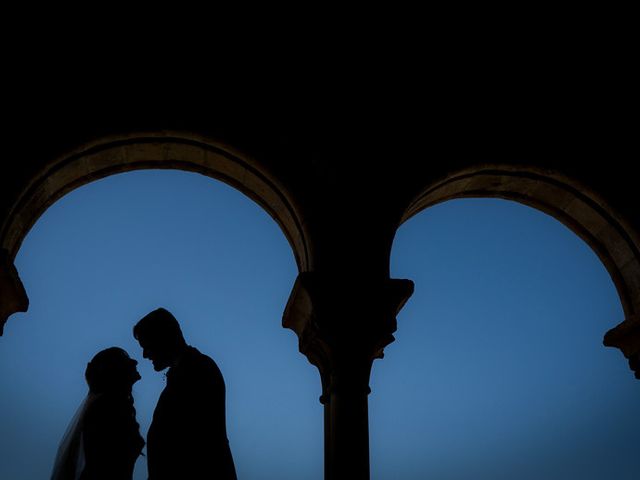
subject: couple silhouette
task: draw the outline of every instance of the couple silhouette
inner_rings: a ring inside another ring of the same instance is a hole
[[[151,361],[155,370],[160,371],[169,368],[165,387],[158,400],[147,436],[148,480],[237,479],[226,432],[225,405],[225,386],[222,374],[213,360],[186,343],[178,322],[169,311],[159,308],[142,318],[134,327],[133,334],[143,350],[143,357]],[[141,378],[136,368],[137,362],[119,347],[111,347],[97,353],[87,365],[85,377],[89,387],[89,393],[72,419],[59,447],[51,480],[131,480],[136,460],[141,455],[145,442],[140,434],[132,394],[132,385]]]

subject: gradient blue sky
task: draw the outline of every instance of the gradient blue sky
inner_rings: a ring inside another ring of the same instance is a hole
[[[322,413],[319,374],[297,350],[296,334],[281,327],[281,315],[297,272],[291,249],[275,222],[253,202],[225,184],[196,174],[176,171],[142,171],[113,176],[77,189],[49,208],[28,235],[15,261],[31,298],[30,312],[12,316],[0,341],[0,479],[31,480],[48,477],[60,437],[86,391],[83,374],[86,363],[101,348],[119,344],[139,360],[142,379],[134,388],[138,418],[145,435],[164,379],[142,357],[130,329],[141,316],[160,305],[170,309],[182,323],[187,340],[217,361],[227,382],[227,416],[230,441],[240,479],[322,479],[323,452]],[[387,347],[385,359],[375,362],[371,381],[370,414],[372,479],[506,480],[635,479],[640,468],[637,408],[640,388],[619,351],[602,347],[602,334],[624,318],[611,279],[593,252],[576,236],[548,215],[512,202],[485,199],[451,201],[424,211],[399,229],[392,256],[392,276],[415,280],[416,292],[399,316],[396,342]],[[136,466],[136,480],[147,478],[143,457]]]

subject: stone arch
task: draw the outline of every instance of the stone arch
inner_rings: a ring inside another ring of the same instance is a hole
[[[114,174],[143,169],[176,169],[200,173],[228,184],[240,191],[260,205],[278,224],[291,246],[299,271],[308,271],[310,258],[307,233],[298,207],[287,189],[269,172],[251,157],[223,143],[189,134],[159,132],[106,138],[95,141],[46,164],[28,183],[16,200],[0,229],[0,254],[6,264],[4,270],[14,274],[8,276],[13,291],[11,297],[5,303],[9,311],[1,311],[0,325],[10,315],[18,311],[26,311],[28,299],[13,267],[13,260],[28,232],[46,209],[70,191],[91,182]]]
[[[576,181],[556,172],[529,167],[521,167],[510,165],[480,165],[455,172],[427,186],[412,201],[402,216],[401,224],[428,207],[445,201],[460,198],[500,198],[516,201],[547,213],[561,222],[586,242],[598,256],[608,271],[616,287],[626,318],[634,321],[640,311],[640,238],[637,232],[600,197],[593,191]]]

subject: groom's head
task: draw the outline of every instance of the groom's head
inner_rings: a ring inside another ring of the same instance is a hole
[[[163,308],[158,308],[145,316],[133,327],[133,335],[138,341],[143,351],[143,357],[151,360],[156,371],[161,371],[168,367],[172,364],[179,352],[183,349],[186,344],[178,322],[170,312]]]

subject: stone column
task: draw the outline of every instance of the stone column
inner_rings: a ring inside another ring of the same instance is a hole
[[[9,316],[17,312],[23,312],[27,311],[29,301],[22,283],[13,262],[6,249],[0,249],[0,336],[2,336],[5,324]]]
[[[320,372],[322,387],[321,402],[324,406],[325,462],[325,480],[369,480],[368,400],[370,371],[374,359],[383,357],[383,348],[394,340],[392,333],[396,330],[396,315],[413,292],[413,282],[406,280],[387,279],[376,284],[370,281],[353,282],[335,281],[312,271],[298,275],[283,316],[283,326],[296,332],[299,339],[299,349]]]
[[[614,347],[620,349],[624,355],[629,361],[629,365],[631,369],[635,374],[635,378],[640,379],[640,317],[637,315],[632,315],[623,322],[606,333],[603,342],[605,346]]]

